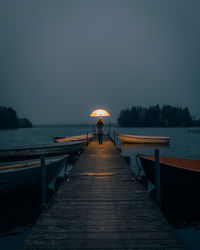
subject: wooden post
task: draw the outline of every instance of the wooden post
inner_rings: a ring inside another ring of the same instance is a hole
[[[46,169],[45,160],[45,156],[41,156],[41,202],[42,200],[41,206],[42,208],[46,208],[47,204],[46,195]]]
[[[114,136],[113,141],[114,146],[116,143],[115,139],[116,135],[115,134],[115,129],[114,131],[113,134],[114,132],[113,136],[113,138]]]
[[[88,133],[87,131],[87,147],[89,143]]]
[[[161,207],[162,203],[161,202],[161,187],[160,183],[161,185],[160,180],[161,182],[160,177],[160,166],[159,153],[159,149],[155,149],[155,176],[156,192],[156,200],[160,207]]]
[[[108,131],[108,135],[110,138],[110,119],[109,121],[109,126]]]

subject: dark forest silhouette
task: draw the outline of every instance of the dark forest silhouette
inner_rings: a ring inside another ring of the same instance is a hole
[[[0,129],[10,129],[23,128],[32,127],[32,125],[30,121],[26,118],[18,118],[17,114],[15,110],[9,107],[0,107]]]
[[[117,120],[120,127],[181,127],[200,126],[200,120],[196,120],[195,117],[192,117],[187,107],[181,108],[183,107],[176,107],[168,105],[164,105],[162,108],[158,105],[154,106],[150,106],[149,108],[138,106],[134,106],[130,109],[121,110],[118,120]]]

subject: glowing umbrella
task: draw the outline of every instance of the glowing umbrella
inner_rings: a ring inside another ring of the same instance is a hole
[[[106,110],[102,109],[96,109],[98,110],[94,110],[90,115],[92,117],[101,117],[110,116],[110,115]]]
[[[103,117],[110,116],[110,115],[106,110],[102,109],[96,109],[98,110],[94,110],[90,115],[92,117]],[[109,130],[108,134],[110,134],[110,119],[109,122]]]

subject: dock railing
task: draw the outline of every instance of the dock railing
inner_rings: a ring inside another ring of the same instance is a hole
[[[116,142],[116,133],[114,129],[113,136],[113,143],[115,146]]]
[[[46,186],[47,188],[46,181],[46,171],[45,156],[41,156],[41,207],[44,208],[47,206],[46,191]]]
[[[158,204],[161,208],[162,205],[161,194],[161,186],[160,171],[160,164],[159,149],[155,149],[155,178],[156,194],[156,200]]]
[[[67,162],[69,158],[69,155],[63,157],[62,159],[58,160],[59,161],[53,164],[59,164],[59,166],[56,171],[54,175],[49,179],[47,181],[47,176],[46,163],[45,156],[43,155],[40,157],[41,161],[41,208],[46,208],[47,206],[47,186],[55,180],[60,172],[63,168],[66,168]],[[65,170],[66,172],[66,169]]]
[[[89,141],[88,132],[87,133],[87,147],[89,145]]]
[[[160,208],[161,207],[162,207],[161,187],[161,183],[160,162],[159,149],[155,149],[154,151],[155,161],[154,165],[155,169],[155,188],[156,194],[155,199]],[[148,182],[149,180],[143,169],[141,162],[140,163],[139,158],[140,154],[137,154],[136,157],[136,163],[138,167],[138,172],[137,177],[144,186],[147,191],[148,189]]]

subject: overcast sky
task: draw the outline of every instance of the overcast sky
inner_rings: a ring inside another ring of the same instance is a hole
[[[200,116],[200,0],[79,0],[31,0],[0,0],[0,106],[12,106],[21,117],[27,117],[35,124],[86,123],[90,121],[89,115],[95,108],[106,108],[111,114],[111,121],[115,121],[122,109],[137,105],[146,106],[158,104],[167,104],[183,106],[188,106],[192,114]]]

